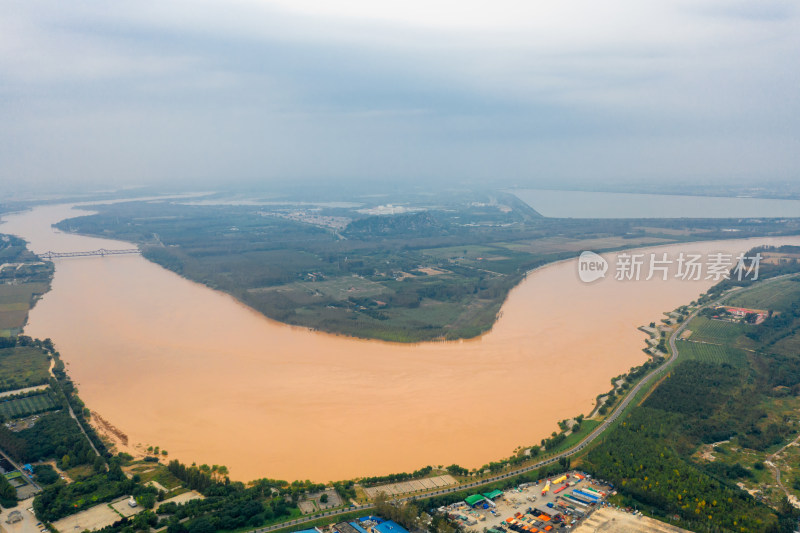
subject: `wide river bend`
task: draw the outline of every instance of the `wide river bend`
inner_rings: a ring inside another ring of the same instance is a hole
[[[610,378],[644,361],[645,336],[636,327],[663,318],[662,313],[692,300],[714,283],[710,280],[614,281],[612,269],[605,279],[587,285],[578,279],[575,260],[549,265],[534,272],[510,293],[494,329],[481,338],[467,341],[405,345],[361,340],[311,331],[271,321],[227,295],[184,279],[138,256],[57,259],[52,289],[33,309],[25,333],[54,340],[87,405],[129,437],[130,447],[157,445],[183,461],[227,465],[234,479],[264,477],[324,481],[413,470],[429,464],[475,467],[509,455],[517,446],[535,444],[558,428],[556,421],[592,410],[595,397],[610,388]],[[82,213],[60,204],[8,216],[0,231],[24,237],[35,252],[130,248],[132,244],[61,233],[50,225]],[[775,239],[737,240],[663,246],[646,252],[742,252],[757,244],[800,244],[800,236]]]

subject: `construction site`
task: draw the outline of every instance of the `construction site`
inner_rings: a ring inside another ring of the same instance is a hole
[[[591,476],[578,472],[569,472],[535,482],[521,484],[517,487],[505,491],[495,490],[485,493],[478,493],[468,496],[465,500],[438,509],[469,531],[495,533],[529,533],[548,532],[558,528],[577,526],[596,510],[607,505],[606,497],[613,493],[613,486],[592,480]]]

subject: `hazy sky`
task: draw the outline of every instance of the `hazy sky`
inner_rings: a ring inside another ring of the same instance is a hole
[[[683,180],[800,179],[800,5],[797,1],[749,0],[480,1],[280,0],[115,1],[111,2],[0,0],[0,184],[19,182],[43,188],[75,183],[93,187],[177,182],[207,184],[231,182],[353,178],[395,181],[406,179],[499,180],[506,182],[677,178]]]

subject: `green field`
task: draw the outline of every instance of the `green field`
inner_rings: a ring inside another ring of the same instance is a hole
[[[439,269],[442,273],[426,274],[409,267],[405,272],[419,272],[401,280],[392,278],[374,281],[361,276],[343,276],[316,282],[306,281],[248,290],[241,297],[246,303],[270,316],[299,325],[330,331],[345,331],[355,336],[402,342],[440,338],[475,337],[491,326],[502,302],[497,297],[487,298],[477,295],[470,281],[452,275],[450,271]],[[495,291],[501,291],[508,280],[484,274],[495,286]]]
[[[793,356],[800,353],[800,334],[795,334],[786,337],[778,341],[771,347],[774,352],[789,356]]]
[[[736,366],[743,366],[748,362],[745,353],[741,350],[717,345],[686,341],[679,341],[677,346],[681,359],[689,359],[718,364],[727,363]]]
[[[171,492],[183,486],[183,483],[170,472],[164,465],[145,462],[137,463],[125,471],[139,476],[142,483],[147,484],[148,482],[155,481]],[[175,493],[171,493],[170,496],[176,495]]]
[[[800,281],[790,280],[777,281],[748,291],[740,295],[736,294],[732,295],[725,303],[730,306],[780,311],[786,310],[794,302],[800,299]]]
[[[556,454],[568,449],[577,444],[589,435],[596,427],[600,425],[601,420],[589,419],[581,422],[580,430],[567,436],[566,439],[557,445],[552,449],[547,451],[547,455]]]
[[[695,317],[687,327],[692,333],[690,337],[693,340],[720,343],[725,343],[732,342],[745,331],[746,326],[740,324],[711,319],[703,317]]]
[[[33,282],[14,285],[6,284],[0,285],[0,305],[22,302],[27,304],[34,294],[42,294],[48,290],[48,284],[43,282]]]
[[[653,237],[635,238],[627,238],[618,236],[588,239],[573,239],[566,237],[549,237],[526,242],[502,243],[497,244],[512,250],[543,254],[559,252],[579,252],[585,250],[601,251],[633,246],[641,246],[662,244],[674,242],[677,240]]]
[[[505,251],[497,247],[478,245],[464,245],[457,246],[434,248],[419,250],[423,254],[441,259],[461,259],[474,260],[480,257],[490,257],[500,255]]]
[[[13,390],[47,383],[49,376],[49,358],[41,349],[30,346],[16,346],[18,347],[0,349],[0,391]]]
[[[250,290],[255,293],[261,292],[276,291],[283,293],[295,293],[309,297],[324,296],[338,300],[342,300],[352,297],[370,297],[391,291],[383,285],[357,276],[351,276],[322,281],[297,282],[284,285]]]
[[[4,419],[11,419],[20,418],[49,410],[55,407],[56,403],[47,391],[42,393],[22,398],[7,400],[0,399],[0,416]]]
[[[7,336],[16,330],[23,327],[27,319],[28,311],[32,304],[35,295],[42,294],[48,290],[48,283],[35,282],[33,283],[24,283],[15,285],[7,284],[0,284],[0,334]]]

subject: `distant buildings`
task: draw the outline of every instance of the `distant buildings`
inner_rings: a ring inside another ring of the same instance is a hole
[[[366,516],[350,522],[341,522],[332,526],[333,533],[410,533],[405,528],[393,521],[387,521],[375,516]],[[295,533],[322,533],[322,529],[314,528],[292,532]]]

